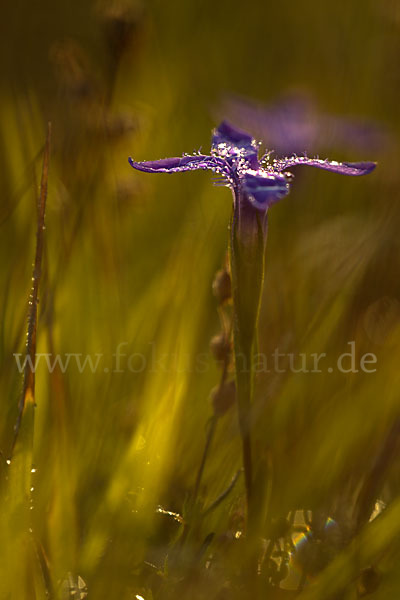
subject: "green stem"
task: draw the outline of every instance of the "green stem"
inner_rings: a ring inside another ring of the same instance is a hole
[[[251,431],[251,414],[253,397],[254,375],[254,362],[253,357],[263,281],[264,265],[264,255],[266,235],[262,220],[263,216],[250,206],[249,202],[237,191],[235,195],[234,209],[231,227],[231,244],[230,253],[232,277],[232,288],[234,319],[234,346],[236,373],[237,399],[239,425],[242,442],[243,463],[246,487],[248,528],[249,532],[254,529],[257,519],[252,510],[253,474],[253,465]]]

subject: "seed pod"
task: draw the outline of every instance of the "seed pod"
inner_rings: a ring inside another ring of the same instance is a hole
[[[236,390],[235,383],[232,379],[231,381],[225,383],[221,386],[217,386],[213,388],[210,394],[211,399],[215,415],[219,416],[223,416],[235,402],[236,394]]]
[[[229,356],[231,351],[231,344],[229,340],[224,333],[221,333],[216,335],[211,339],[210,344],[210,349],[212,354],[214,358],[217,362],[222,362],[226,360]]]
[[[135,116],[127,112],[123,112],[116,114],[106,114],[105,119],[105,127],[108,135],[110,139],[116,140],[120,139],[125,135],[132,133],[138,129],[138,121]]]
[[[212,291],[218,302],[218,304],[222,304],[231,298],[231,279],[230,275],[226,269],[220,269],[216,274],[212,286]]]
[[[125,8],[123,5],[119,6],[115,2],[112,6],[107,6],[104,10],[100,9],[100,14],[103,19],[105,36],[110,50],[114,59],[118,61],[125,50],[131,45],[133,40],[139,29],[142,18],[142,12],[139,8],[136,11]]]
[[[63,91],[69,98],[77,100],[92,100],[96,94],[96,84],[92,72],[90,61],[84,50],[78,43],[70,39],[61,41],[57,41],[52,44],[49,51],[49,57],[54,69],[55,75]]]

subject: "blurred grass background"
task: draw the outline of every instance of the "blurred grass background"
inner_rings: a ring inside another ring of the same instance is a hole
[[[230,191],[212,187],[209,173],[154,178],[132,171],[126,157],[145,160],[208,149],[215,111],[223,95],[232,92],[267,103],[292,89],[309,92],[323,111],[374,120],[393,136],[391,145],[375,156],[367,146],[357,154],[341,146],[330,158],[338,160],[379,160],[378,170],[367,178],[351,180],[312,170],[300,174],[289,197],[271,210],[264,300],[260,323],[260,352],[326,352],[331,363],[355,339],[358,356],[373,351],[378,359],[377,373],[261,374],[257,380],[254,435],[260,456],[273,455],[272,515],[279,517],[292,510],[322,508],[346,515],[398,415],[400,314],[398,171],[400,15],[396,1],[272,3],[135,1],[31,3],[21,0],[3,7],[1,47],[0,227],[1,263],[0,376],[2,407],[0,430],[1,467],[0,598],[70,597],[66,588],[81,577],[92,599],[242,597],[233,585],[240,562],[240,530],[244,507],[242,477],[220,506],[198,525],[187,548],[187,571],[175,573],[166,560],[180,525],[155,509],[159,507],[182,514],[196,479],[212,410],[208,395],[220,377],[209,351],[209,340],[219,329],[217,306],[210,287],[215,271],[224,264],[231,204]],[[37,376],[34,466],[29,531],[8,485],[7,468],[22,381],[12,353],[23,352],[36,227],[35,207],[47,120],[53,124],[44,266],[38,326],[38,352],[103,354],[98,371],[80,373],[73,361],[67,370],[39,368]],[[320,573],[312,597],[326,599],[337,584],[344,598],[355,598],[354,555],[362,568],[377,564],[384,576],[373,597],[394,598],[399,595],[397,518],[398,463],[385,464],[385,499],[395,504],[384,516],[379,534],[364,531],[361,545]],[[234,408],[220,419],[199,493],[206,508],[226,489],[240,465],[240,443]],[[203,569],[207,556],[199,556],[202,541],[213,531],[211,550],[216,567]],[[118,344],[122,354],[135,355],[131,371],[122,356],[120,372],[113,372]]]

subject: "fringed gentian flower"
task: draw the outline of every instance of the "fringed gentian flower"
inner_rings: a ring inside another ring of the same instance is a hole
[[[389,136],[382,126],[367,119],[330,114],[320,110],[311,96],[305,93],[286,94],[270,104],[262,104],[248,98],[232,95],[227,96],[223,99],[220,112],[227,115],[237,124],[252,133],[268,147],[280,154],[328,152],[334,148],[343,147],[348,150],[361,151],[365,148],[380,152],[392,144]]]
[[[218,128],[214,130],[210,155],[196,154],[151,161],[136,162],[130,157],[129,162],[133,168],[149,173],[173,173],[203,169],[213,171],[222,177],[224,183],[233,190],[236,211],[255,212],[263,216],[269,207],[288,194],[291,174],[287,173],[287,169],[300,165],[307,165],[341,174],[355,176],[368,174],[375,168],[376,164],[372,162],[361,162],[355,163],[331,161],[294,155],[289,157],[275,159],[271,161],[268,153],[259,160],[258,155],[258,149],[259,145],[252,136],[224,121]]]
[[[264,269],[264,255],[267,227],[267,212],[270,207],[289,193],[291,178],[287,169],[301,165],[307,165],[341,174],[355,176],[368,174],[376,167],[374,162],[342,163],[303,156],[293,156],[271,160],[269,153],[260,160],[258,156],[258,143],[247,133],[236,128],[225,121],[214,131],[210,155],[197,154],[152,161],[139,162],[129,159],[131,167],[149,173],[173,173],[203,169],[210,170],[222,177],[222,182],[233,191],[233,208],[231,228],[230,253],[232,277],[232,291],[234,311],[234,343],[236,363],[236,378],[239,419],[243,448],[243,457],[248,505],[248,531],[256,531],[260,524],[255,517],[251,517],[253,478],[249,420],[254,376],[253,369],[254,342],[260,303]]]

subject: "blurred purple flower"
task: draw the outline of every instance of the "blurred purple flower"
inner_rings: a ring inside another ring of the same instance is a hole
[[[300,165],[307,165],[341,174],[355,176],[369,174],[375,167],[375,163],[371,162],[348,163],[324,160],[293,155],[289,157],[272,159],[269,153],[258,159],[258,143],[247,133],[238,129],[224,120],[219,127],[214,130],[210,155],[196,154],[151,161],[137,162],[130,158],[129,162],[133,168],[150,173],[172,173],[203,169],[210,170],[221,176],[223,184],[232,190],[235,202],[235,212],[248,211],[252,208],[265,214],[270,206],[278,201],[289,193],[291,174],[287,172],[288,168]]]
[[[228,96],[223,100],[220,112],[227,115],[236,123],[263,141],[267,147],[283,155],[308,152],[316,153],[326,151],[339,147],[344,147],[354,151],[361,151],[367,148],[371,151],[379,151],[391,144],[388,134],[377,124],[367,120],[332,115],[319,111],[311,97],[306,94],[286,94],[279,100],[269,105],[265,105],[240,96]]]

